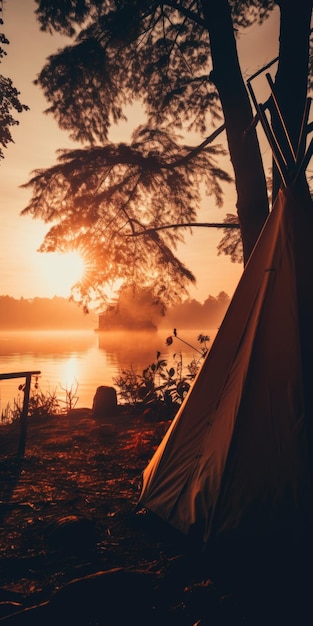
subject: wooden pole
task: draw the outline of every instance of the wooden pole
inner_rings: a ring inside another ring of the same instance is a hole
[[[18,450],[18,457],[24,456],[26,443],[27,431],[27,424],[29,399],[31,382],[31,374],[26,374],[26,381],[24,389],[23,407],[20,419],[20,434]]]

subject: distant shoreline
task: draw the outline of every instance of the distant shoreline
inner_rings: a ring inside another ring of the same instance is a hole
[[[153,333],[166,331],[172,328],[190,330],[199,329],[199,332],[207,333],[209,329],[214,329],[219,327],[228,307],[230,299],[226,292],[221,292],[217,297],[209,296],[203,304],[193,299],[189,299],[168,309],[165,316],[157,318],[153,316],[153,321],[149,319],[149,310],[145,315],[143,321],[143,310],[139,307],[140,317],[135,315],[136,309],[124,319],[114,317],[112,323],[112,315],[92,313],[86,314],[78,304],[61,297],[47,298],[35,298],[31,300],[22,299],[17,300],[9,296],[0,296],[0,332],[14,331],[19,332],[42,331],[48,332],[57,331],[91,331],[99,333],[108,332],[146,332]]]

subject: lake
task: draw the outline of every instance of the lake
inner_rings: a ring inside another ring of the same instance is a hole
[[[175,354],[181,354],[184,367],[194,358],[201,358],[197,350],[202,349],[197,339],[200,331],[181,331],[179,335],[183,341],[173,336],[173,342],[169,347],[166,343],[166,338],[172,334],[172,329],[166,329],[155,332],[113,332],[99,333],[92,331],[0,331],[0,373],[5,373],[41,370],[39,381],[40,388],[43,393],[54,393],[65,408],[66,392],[72,390],[77,398],[76,408],[91,408],[96,388],[101,385],[113,385],[118,390],[112,379],[122,370],[132,367],[140,373],[146,366],[155,361],[157,351],[161,353],[162,357],[168,360],[169,367],[174,364]],[[14,399],[21,399],[22,393],[17,388],[25,379],[0,380],[0,415],[9,404],[13,408]],[[210,334],[209,349],[217,330],[213,330]],[[190,342],[191,347],[185,344]]]

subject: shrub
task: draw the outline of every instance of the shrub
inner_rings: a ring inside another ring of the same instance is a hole
[[[155,361],[149,365],[140,373],[132,367],[121,370],[118,376],[113,378],[113,382],[119,389],[118,394],[122,401],[136,409],[138,407],[151,410],[145,414],[155,417],[174,417],[177,408],[181,405],[200,366],[200,362],[204,357],[207,351],[207,343],[210,338],[206,335],[199,335],[197,339],[204,346],[201,350],[194,348],[200,355],[199,359],[194,358],[186,367],[188,373],[184,374],[184,366],[181,352],[173,354],[174,363],[172,367],[168,367],[167,360],[161,358],[161,353],[157,352]],[[178,335],[174,328],[174,337],[186,343]],[[173,341],[172,337],[168,337],[166,342],[170,346]]]
[[[58,399],[56,391],[57,390],[44,392],[40,389],[39,378],[37,375],[31,387],[28,408],[28,416],[32,418],[44,418],[62,413],[66,413],[75,407],[79,399],[77,395],[78,384],[77,383],[69,388],[61,388],[65,393],[65,400]],[[12,410],[9,405],[6,408],[6,413],[7,421],[14,421],[20,419],[23,408],[23,397],[14,398],[14,406]],[[25,383],[18,386],[19,391],[25,392]],[[65,406],[61,409],[61,402]]]

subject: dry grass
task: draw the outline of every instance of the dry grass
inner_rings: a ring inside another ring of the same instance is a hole
[[[11,625],[60,624],[79,624],[83,626],[115,626],[126,623],[147,624],[151,626],[210,626],[276,624],[295,610],[294,623],[302,626],[300,614],[308,609],[304,603],[309,594],[299,595],[298,572],[286,572],[286,579],[268,563],[264,569],[258,569],[257,553],[250,555],[249,566],[255,560],[255,571],[244,569],[238,549],[235,558],[211,560],[144,511],[136,511],[143,470],[169,424],[146,422],[143,416],[130,414],[126,409],[120,409],[119,414],[102,422],[93,420],[87,410],[74,410],[71,414],[29,423],[26,451],[23,459],[17,459],[18,425],[0,428],[1,515],[0,542],[0,623]]]

